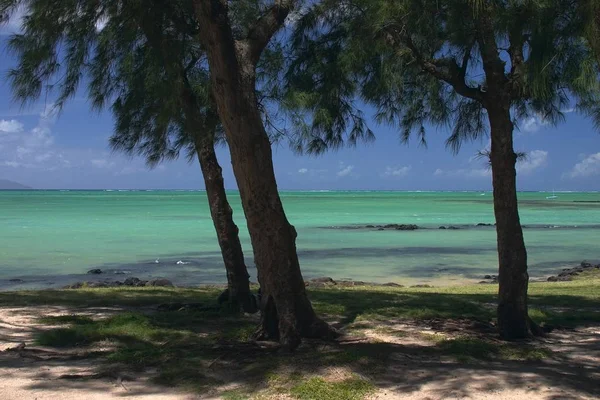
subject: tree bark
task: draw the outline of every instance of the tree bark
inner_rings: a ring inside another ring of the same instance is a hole
[[[495,33],[489,12],[480,12],[477,25],[477,37],[486,78],[487,89],[484,94],[483,103],[488,113],[491,131],[491,146],[490,159],[492,168],[494,208],[497,236],[497,247],[499,262],[499,290],[497,314],[499,333],[504,340],[511,340],[528,338],[535,334],[541,334],[540,330],[528,316],[528,305],[527,292],[528,288],[527,255],[518,209],[516,178],[516,165],[517,157],[513,145],[513,132],[514,128],[511,117],[511,107],[515,89],[505,72],[505,62],[500,58]],[[522,49],[518,41],[510,43],[515,70],[520,68]]]
[[[196,150],[204,179],[207,196],[211,215],[216,232],[226,271],[228,286],[223,299],[228,301],[232,309],[253,313],[258,311],[256,301],[250,290],[249,283],[249,276],[245,262],[241,244],[239,238],[239,230],[233,219],[233,212],[227,199],[221,167],[218,162],[214,147],[214,137],[211,133],[205,132],[196,141]]]
[[[498,104],[487,108],[491,129],[491,152],[490,156],[492,168],[494,207],[497,235],[497,247],[499,259],[499,296],[497,313],[499,333],[502,338],[508,340],[521,339],[531,337],[533,332],[537,332],[537,328],[528,315],[528,307],[527,294],[528,287],[527,254],[518,209],[516,182],[516,163],[517,157],[513,148],[513,125],[510,114],[510,105]]]
[[[257,339],[279,340],[282,345],[292,350],[298,346],[302,337],[332,337],[335,333],[326,323],[317,317],[308,298],[300,268],[295,245],[296,230],[288,221],[278,192],[272,160],[271,144],[259,111],[255,94],[256,49],[252,48],[251,43],[234,39],[229,22],[225,2],[217,0],[196,0],[195,4],[200,26],[200,38],[207,51],[213,93],[227,138],[233,166],[252,243],[261,291],[261,324],[256,334]]]

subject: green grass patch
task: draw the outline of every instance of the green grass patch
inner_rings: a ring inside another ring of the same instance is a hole
[[[160,337],[162,333],[167,333],[151,326],[148,317],[135,313],[125,313],[96,321],[86,317],[61,316],[57,317],[47,317],[41,320],[51,324],[63,324],[68,323],[72,325],[67,328],[61,328],[39,332],[36,337],[36,343],[43,346],[62,347],[73,347],[106,340],[133,338],[137,340],[150,340],[154,338]]]
[[[290,390],[290,394],[297,399],[302,400],[362,400],[375,389],[372,382],[356,377],[337,382],[328,382],[321,378],[312,378],[296,385]]]
[[[247,400],[251,399],[250,395],[240,390],[230,390],[232,391],[227,391],[221,394],[221,398],[224,400]]]
[[[158,304],[179,302],[186,303],[201,303],[209,305],[216,305],[216,300],[222,289],[209,287],[203,288],[159,288],[155,287],[141,288],[119,287],[121,288],[107,288],[68,290],[32,290],[12,292],[0,292],[0,305],[8,306],[15,305],[23,306],[28,305],[67,305],[80,308],[102,306],[123,306],[132,307],[153,306]]]

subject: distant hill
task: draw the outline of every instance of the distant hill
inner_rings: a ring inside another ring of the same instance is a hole
[[[8,180],[0,179],[0,190],[13,190],[28,189],[32,189],[32,188],[13,181]]]

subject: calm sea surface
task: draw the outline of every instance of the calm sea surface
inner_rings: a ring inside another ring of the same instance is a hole
[[[164,276],[181,285],[225,282],[225,277],[204,191],[0,191],[0,288],[54,287],[85,278],[87,269],[100,268],[108,272],[101,278],[123,279],[115,272],[139,277]],[[475,227],[479,223],[494,223],[491,192],[283,192],[282,196],[288,218],[298,231],[297,245],[303,273],[306,277],[327,276],[377,282],[418,283],[450,283],[479,278],[497,271],[495,231],[493,227]],[[558,198],[548,199],[549,193],[520,193],[520,209],[529,255],[531,276],[541,276],[554,272],[561,266],[600,258],[600,193],[557,193]],[[255,276],[252,253],[237,192],[229,192],[229,197],[234,210],[251,275]],[[389,223],[416,224],[424,228],[414,231],[378,231],[374,229],[355,229],[362,226]],[[439,230],[441,225],[461,228],[456,230]],[[24,282],[10,282],[17,277]]]

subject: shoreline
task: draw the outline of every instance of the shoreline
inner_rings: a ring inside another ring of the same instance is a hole
[[[50,290],[88,288],[126,287],[168,287],[191,288],[205,287],[214,288],[226,288],[226,282],[222,280],[209,280],[197,283],[187,284],[180,283],[188,280],[182,276],[178,278],[166,275],[146,274],[135,274],[130,271],[110,270],[103,270],[95,268],[84,274],[73,274],[57,276],[40,276],[30,277],[24,276],[0,279],[0,292],[27,290],[35,291],[40,290]],[[487,274],[476,277],[466,277],[461,275],[443,274],[436,276],[416,278],[404,277],[387,281],[363,281],[345,277],[317,276],[307,275],[305,278],[306,286],[313,288],[333,286],[342,287],[367,286],[382,287],[443,287],[460,286],[476,284],[498,284],[497,275]],[[596,261],[590,262],[585,260],[575,265],[559,267],[551,274],[534,275],[529,278],[529,282],[553,282],[570,281],[574,277],[587,270],[600,269],[600,262]],[[251,279],[251,285],[259,285]]]

